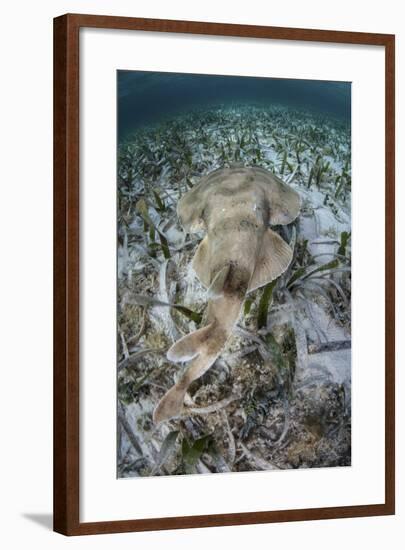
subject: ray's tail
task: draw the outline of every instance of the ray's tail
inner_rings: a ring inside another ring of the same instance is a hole
[[[191,361],[191,363],[175,385],[161,399],[154,410],[153,419],[156,423],[178,416],[181,411],[185,395],[191,383],[205,373],[213,364],[221,352],[226,343],[239,316],[243,300],[221,298],[210,303],[212,313],[214,320],[204,327],[183,337],[173,344],[167,353],[168,359],[174,362],[182,362]],[[215,310],[219,307],[223,313],[227,309],[226,320],[221,320],[222,316],[215,316]]]

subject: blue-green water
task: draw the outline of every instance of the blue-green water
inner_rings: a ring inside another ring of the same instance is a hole
[[[118,138],[120,142],[129,134],[140,126],[153,124],[174,115],[196,109],[210,108],[219,104],[260,104],[268,106],[274,104],[289,106],[295,108],[308,110],[339,118],[350,125],[351,107],[351,83],[345,82],[245,77],[133,71],[118,71],[117,76],[118,106]]]

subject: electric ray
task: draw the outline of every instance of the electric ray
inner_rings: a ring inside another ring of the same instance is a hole
[[[154,410],[153,418],[156,423],[179,415],[187,389],[193,381],[203,375],[213,364],[228,340],[239,317],[245,297],[248,293],[279,277],[287,268],[291,261],[293,252],[291,248],[269,225],[285,225],[290,223],[298,216],[300,209],[300,195],[272,173],[260,167],[234,167],[216,169],[206,176],[180,199],[177,208],[178,218],[186,232],[194,232],[203,229],[207,232],[196,251],[192,265],[197,276],[208,291],[208,304],[205,317],[205,326],[179,339],[167,352],[168,359],[174,362],[191,362],[178,381],[163,397]]]

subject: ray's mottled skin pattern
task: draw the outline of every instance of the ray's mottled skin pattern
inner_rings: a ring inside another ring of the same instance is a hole
[[[242,297],[246,294],[251,276],[255,267],[255,259],[260,246],[263,234],[268,224],[269,214],[263,191],[254,183],[254,176],[249,170],[229,169],[225,175],[221,169],[218,176],[216,171],[206,182],[206,205],[201,216],[208,238],[208,256],[210,263],[211,282],[217,273],[226,265],[230,265],[229,274],[224,289],[224,294],[236,294]]]
[[[233,167],[218,169],[205,177],[180,199],[177,209],[179,220],[188,233],[203,230],[207,233],[197,250],[193,263],[197,276],[209,290],[209,298],[204,327],[182,338],[168,350],[168,358],[173,361],[191,361],[189,366],[178,382],[166,393],[154,411],[154,421],[158,422],[179,414],[186,391],[192,381],[199,377],[211,367],[226,343],[239,317],[244,299],[247,293],[279,276],[288,266],[292,257],[292,250],[278,235],[269,229],[269,224],[288,224],[299,214],[300,202],[298,194],[271,173],[259,167]]]

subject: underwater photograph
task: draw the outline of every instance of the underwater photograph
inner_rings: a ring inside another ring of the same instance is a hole
[[[351,466],[351,83],[345,82],[117,70],[117,478],[124,478]]]

